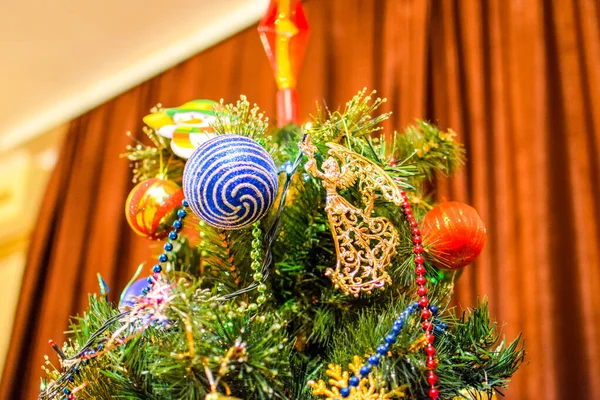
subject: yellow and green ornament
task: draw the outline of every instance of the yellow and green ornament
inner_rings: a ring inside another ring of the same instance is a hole
[[[190,101],[178,107],[161,109],[144,117],[143,121],[160,135],[171,140],[171,149],[177,156],[188,159],[197,147],[215,136],[214,128],[210,125],[216,120],[215,111],[215,106],[220,104],[212,100],[201,99]]]

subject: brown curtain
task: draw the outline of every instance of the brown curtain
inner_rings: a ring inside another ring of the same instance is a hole
[[[331,107],[342,105],[361,87],[377,88],[395,115],[386,127],[399,129],[419,116],[457,130],[470,155],[464,172],[451,181],[439,181],[440,197],[473,203],[488,225],[488,242],[480,261],[466,269],[456,289],[457,303],[464,308],[474,304],[478,296],[488,295],[493,316],[503,322],[508,339],[523,331],[527,344],[529,362],[515,376],[508,399],[590,399],[600,386],[599,346],[600,294],[600,46],[600,7],[595,0],[380,0],[308,0],[305,5],[313,32],[299,82],[302,116],[314,111],[314,101],[323,100]],[[99,271],[112,289],[114,299],[139,263],[149,258],[149,242],[131,234],[123,214],[124,201],[131,186],[127,161],[118,158],[129,140],[126,130],[140,138],[141,118],[157,101],[173,107],[193,98],[235,99],[242,93],[274,116],[275,85],[255,29],[248,29],[74,120],[47,193],[33,238],[10,350],[0,390],[0,399],[29,399],[37,397],[44,353],[55,359],[46,340],[62,341],[68,316],[85,310],[87,292],[98,292],[96,275]]]

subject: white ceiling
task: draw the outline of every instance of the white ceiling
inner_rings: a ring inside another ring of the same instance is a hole
[[[0,152],[13,148],[37,135],[69,120],[234,33],[256,22],[266,10],[269,0],[28,0],[2,0],[0,6]]]

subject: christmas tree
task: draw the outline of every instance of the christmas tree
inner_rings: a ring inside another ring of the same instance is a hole
[[[475,260],[485,242],[485,227],[473,207],[455,201],[433,205],[432,179],[437,175],[451,176],[463,164],[464,152],[454,135],[420,119],[400,133],[380,133],[380,124],[390,115],[377,112],[384,101],[363,89],[340,110],[317,109],[309,124],[298,126],[293,78],[300,60],[282,56],[291,49],[304,50],[292,41],[306,25],[298,2],[286,15],[274,1],[260,28],[278,77],[281,128],[270,128],[268,118],[244,97],[233,104],[198,99],[175,108],[156,107],[144,120],[151,145],[138,144],[127,149],[126,157],[132,162],[135,186],[126,202],[126,218],[137,234],[165,242],[155,266],[139,266],[150,273],[134,277],[116,305],[107,300],[103,281],[100,276],[100,294],[91,294],[89,310],[71,321],[70,339],[61,347],[51,342],[59,356],[60,366],[47,361],[39,399],[355,399],[488,399],[505,388],[525,357],[520,337],[507,344],[490,318],[485,300],[466,313],[449,306],[459,270]],[[274,14],[286,21],[269,30]]]

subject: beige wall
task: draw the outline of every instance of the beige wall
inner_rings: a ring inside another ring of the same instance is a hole
[[[0,153],[0,227],[0,275],[2,282],[0,293],[0,376],[2,373],[8,347],[25,264],[30,235],[36,222],[38,210],[42,200],[50,174],[55,164],[62,139],[66,130],[67,124],[58,128],[51,130],[20,146]]]

